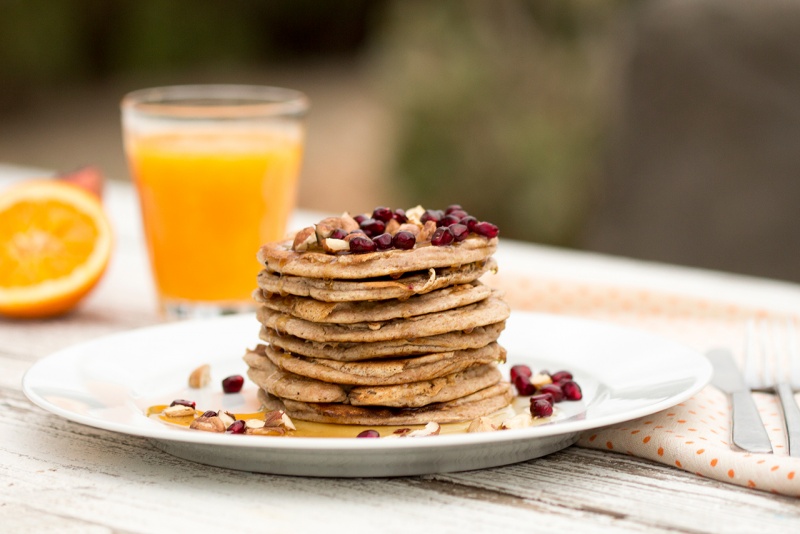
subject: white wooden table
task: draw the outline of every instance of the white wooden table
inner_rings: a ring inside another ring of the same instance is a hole
[[[73,314],[49,321],[19,322],[0,319],[0,515],[0,532],[172,532],[225,530],[231,532],[372,532],[610,532],[800,532],[800,501],[705,479],[683,471],[622,455],[573,447],[547,457],[505,467],[472,472],[389,479],[314,479],[237,472],[190,463],[157,451],[147,440],[91,428],[64,420],[32,405],[21,392],[22,374],[38,359],[64,347],[103,335],[159,322],[131,188],[111,183],[104,199],[118,230],[113,263],[98,289]],[[775,309],[800,311],[800,287],[793,285],[507,242],[497,255],[504,272],[556,273],[576,280],[668,288],[674,291],[763,305]],[[27,171],[0,166],[0,187]]]

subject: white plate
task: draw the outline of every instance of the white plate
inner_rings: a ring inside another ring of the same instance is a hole
[[[37,362],[25,375],[22,388],[30,400],[46,410],[76,422],[111,431],[150,438],[157,447],[173,455],[206,464],[249,471],[308,476],[395,476],[477,469],[515,463],[555,452],[576,442],[579,432],[648,415],[675,405],[697,392],[710,380],[712,369],[703,355],[670,341],[642,332],[593,321],[565,317],[514,312],[499,342],[508,350],[508,364],[526,363],[536,370],[571,370],[584,391],[584,401],[558,403],[559,415],[552,423],[518,430],[399,439],[314,438],[279,438],[208,433],[171,427],[143,415],[148,406],[190,396],[200,408],[257,411],[256,387],[248,383],[240,394],[223,395],[218,387],[210,387],[200,395],[184,386],[190,370],[202,363],[211,363],[214,384],[229,374],[244,374],[243,351],[258,343],[258,325],[252,314],[161,325],[109,336],[61,350]]]

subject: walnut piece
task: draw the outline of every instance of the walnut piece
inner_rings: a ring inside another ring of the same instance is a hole
[[[189,387],[195,389],[199,389],[204,387],[210,383],[210,365],[204,364],[193,370],[189,377],[188,382]]]
[[[200,416],[191,423],[190,428],[192,429],[210,432],[221,433],[225,432],[226,428],[221,418],[217,416],[208,417]]]
[[[309,226],[296,233],[292,248],[293,250],[299,252],[304,252],[311,246],[317,242],[317,238],[314,226]]]
[[[487,432],[496,431],[497,429],[490,418],[483,416],[485,417],[479,417],[471,421],[469,426],[467,429],[467,433],[483,432]]]
[[[511,429],[525,428],[531,426],[533,423],[533,419],[532,415],[528,412],[522,412],[502,422],[500,429],[504,430]]]
[[[162,412],[162,414],[168,417],[174,418],[175,417],[183,417],[192,416],[196,414],[196,410],[189,406],[177,404],[166,408]]]

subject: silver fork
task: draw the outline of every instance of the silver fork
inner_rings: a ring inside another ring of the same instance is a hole
[[[800,353],[798,347],[796,324],[794,317],[787,317],[781,320],[755,319],[750,320],[747,325],[745,348],[744,373],[748,387],[757,390],[774,391],[778,396],[784,417],[789,455],[793,457],[800,457],[800,408],[794,398],[793,389],[800,389]]]

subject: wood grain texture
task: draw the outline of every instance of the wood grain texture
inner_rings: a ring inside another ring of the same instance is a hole
[[[460,473],[386,479],[316,479],[248,473],[209,467],[178,459],[155,449],[146,439],[109,432],[66,421],[31,404],[21,392],[22,374],[37,360],[57,350],[102,335],[156,323],[155,302],[139,236],[123,218],[132,213],[128,204],[118,213],[119,240],[111,269],[96,292],[72,315],[46,321],[20,322],[0,319],[0,465],[0,532],[207,532],[216,531],[251,532],[453,532],[536,532],[775,533],[800,531],[800,501],[707,480],[682,471],[619,454],[571,448],[544,458],[499,468]],[[592,256],[592,270],[603,261]]]

